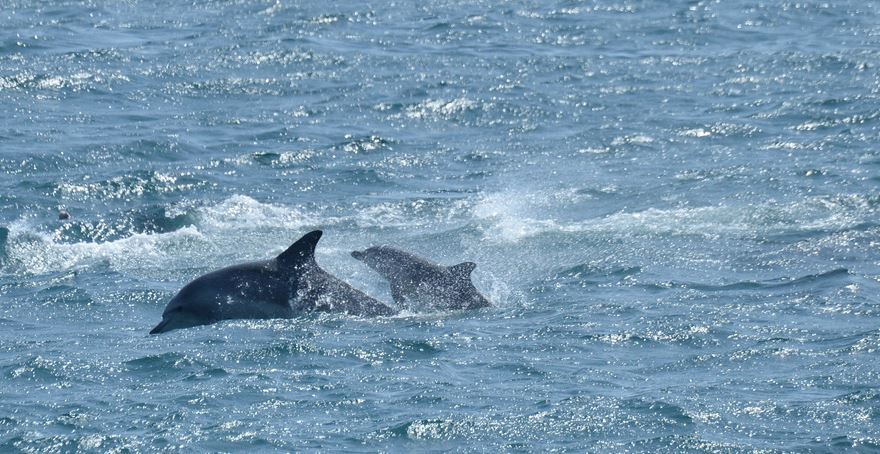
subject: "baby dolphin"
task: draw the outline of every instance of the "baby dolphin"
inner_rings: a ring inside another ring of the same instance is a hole
[[[377,246],[361,251],[354,251],[350,254],[384,277],[389,282],[394,302],[403,307],[410,307],[413,302],[428,303],[432,308],[444,310],[455,309],[476,309],[492,305],[474,286],[470,275],[477,265],[472,262],[466,262],[446,267],[402,250],[388,246]]]
[[[315,247],[322,234],[319,229],[305,235],[274,259],[234,265],[200,276],[183,287],[169,302],[163,314],[162,320],[149,334],[156,334],[178,329],[213,323],[229,319],[253,319],[290,318],[310,312],[342,312],[350,314],[367,316],[394,315],[397,311],[351,286],[320,268],[314,257]]]

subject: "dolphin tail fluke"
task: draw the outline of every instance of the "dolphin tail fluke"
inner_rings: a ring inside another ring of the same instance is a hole
[[[281,268],[287,268],[296,267],[314,260],[314,254],[317,243],[322,235],[322,230],[316,230],[306,234],[277,257],[277,261]]]
[[[470,276],[472,272],[476,267],[476,264],[472,262],[464,262],[459,264],[448,267],[448,269],[456,279],[461,280],[466,280],[470,281]]]

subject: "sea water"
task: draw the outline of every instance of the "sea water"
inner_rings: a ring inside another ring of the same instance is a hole
[[[556,1],[308,2],[264,0],[161,2],[3,0],[0,17],[0,451],[441,451],[860,452],[880,450],[880,2],[866,1]],[[373,245],[392,244],[446,265],[475,261],[474,281],[495,307],[469,312],[412,312],[376,319],[325,313],[290,320],[234,321],[148,336],[174,292],[199,274],[239,262],[271,258],[312,228],[325,230],[316,255],[322,267],[380,300],[391,301],[387,283],[348,253]]]

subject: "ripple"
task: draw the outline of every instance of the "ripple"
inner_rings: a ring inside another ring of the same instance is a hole
[[[161,266],[168,263],[168,252],[173,251],[177,256],[187,251],[204,250],[206,243],[203,235],[197,230],[191,227],[185,227],[175,231],[163,234],[137,234],[102,243],[80,242],[67,244],[55,241],[52,236],[35,231],[25,226],[20,226],[11,231],[12,237],[7,244],[7,259],[5,263],[5,271],[20,273],[38,274],[68,270],[80,267],[108,264],[115,269],[142,269],[146,266]]]
[[[279,153],[269,152],[257,152],[247,156],[255,163],[275,168],[282,168],[282,169],[299,167],[313,161],[319,155],[319,151],[308,149],[303,150],[283,152]]]
[[[309,343],[298,341],[293,341],[286,340],[271,342],[269,345],[250,350],[241,351],[229,356],[238,360],[258,361],[270,359],[294,358],[306,354],[310,354],[321,353],[321,351]]]
[[[61,284],[63,285],[55,285],[39,290],[34,296],[44,304],[59,305],[89,306],[95,303],[88,292],[80,288],[74,286]]]
[[[435,346],[432,342],[406,339],[392,339],[385,342],[395,349],[403,358],[410,359],[418,359],[434,357],[442,353],[444,350]]]
[[[401,424],[390,429],[390,432],[396,436],[401,436],[416,440],[440,439],[447,438],[454,434],[455,427],[452,422],[444,420],[419,420]]]
[[[57,184],[53,194],[63,199],[86,201],[91,200],[111,200],[116,199],[129,201],[147,196],[154,195],[189,192],[205,185],[205,182],[186,175],[177,176],[158,172],[141,172],[124,175],[97,182],[66,182]]]
[[[480,106],[476,101],[463,97],[458,99],[448,100],[437,99],[433,100],[426,100],[416,105],[410,106],[404,109],[406,117],[413,119],[424,120],[449,120],[463,118],[463,115],[477,110]]]
[[[873,220],[878,208],[876,196],[857,194],[811,197],[788,204],[768,203],[756,206],[710,206],[691,208],[651,208],[634,212],[620,212],[584,221],[565,222],[555,218],[537,218],[534,213],[542,211],[542,204],[552,199],[542,195],[500,193],[484,195],[474,208],[476,217],[490,223],[485,229],[487,240],[516,242],[546,233],[582,234],[630,236],[653,235],[691,235],[714,239],[726,237],[768,238],[776,235],[816,233],[851,229]]]
[[[667,424],[679,426],[688,426],[694,424],[693,420],[682,407],[662,401],[651,401],[640,399],[627,401],[627,407],[635,409],[654,415],[662,420]]]
[[[113,213],[102,220],[95,221],[79,219],[64,223],[52,232],[53,240],[62,243],[91,242],[97,243],[117,240],[136,234],[155,234],[168,233],[188,227],[194,226],[197,220],[193,211],[182,211],[160,205],[148,205],[123,213]]]
[[[102,89],[107,90],[118,84],[130,82],[129,78],[121,72],[97,71],[93,72],[81,71],[76,73],[66,74],[44,74],[22,73],[6,76],[0,76],[0,91],[7,90],[37,90],[78,92]]]
[[[47,383],[60,383],[66,381],[67,377],[66,369],[68,369],[68,364],[62,362],[57,360],[41,356],[32,356],[26,360],[22,361],[17,364],[6,365],[2,368],[6,371],[6,378],[14,380],[18,380],[33,381]]]
[[[851,392],[835,398],[835,401],[847,405],[863,405],[876,408],[876,404],[880,403],[880,390],[874,389],[864,389]]]
[[[0,227],[0,268],[3,267],[7,257],[6,246],[9,234],[9,230],[4,227]]]
[[[170,94],[209,98],[220,95],[245,96],[265,96],[282,97],[291,95],[295,92],[296,86],[294,81],[272,77],[261,78],[249,77],[228,77],[219,79],[172,83],[165,89]]]
[[[355,137],[351,135],[346,135],[346,141],[336,147],[340,150],[352,154],[366,154],[384,151],[392,151],[395,141],[374,135],[359,137]]]
[[[632,1],[521,3],[220,1],[174,2],[58,2],[11,0],[4,3],[0,47],[0,267],[0,452],[272,451],[708,452],[877,450],[880,289],[880,162],[879,10],[870,2],[676,2],[670,6]],[[441,263],[475,261],[479,289],[491,289],[496,309],[468,313],[412,314],[376,319],[317,315],[294,320],[239,320],[158,337],[145,336],[173,292],[196,275],[233,263],[269,258],[310,229],[326,230],[318,262],[343,280],[388,299],[387,283],[347,253],[374,244],[397,244]]]
[[[686,430],[694,424],[679,406],[659,401],[648,401],[636,399],[626,400],[598,396],[566,398],[552,403],[549,409],[527,413],[507,414],[497,419],[481,414],[456,417],[425,418],[402,422],[387,429],[391,436],[417,440],[454,440],[487,441],[501,439],[527,441],[538,444],[547,439],[540,436],[552,436],[556,442],[573,442],[588,434],[604,441],[637,438],[641,435],[646,437],[654,430]]]
[[[170,376],[181,375],[185,378],[221,377],[227,374],[224,369],[212,366],[202,361],[181,353],[168,352],[149,355],[125,361],[123,364],[127,372],[134,375],[159,379]]]
[[[592,284],[596,284],[606,282],[616,282],[633,278],[643,271],[640,266],[608,268],[602,267],[592,264],[581,264],[563,270],[559,272],[554,276],[553,280],[563,280],[572,279]]]
[[[509,374],[520,377],[532,379],[539,379],[548,375],[547,373],[532,365],[517,363],[504,363],[502,364],[492,364],[491,369],[501,372],[505,374]]]
[[[763,281],[744,281],[721,285],[717,285],[697,283],[683,283],[670,282],[659,284],[644,284],[648,287],[660,289],[681,288],[698,290],[706,292],[718,292],[752,290],[797,288],[809,285],[810,287],[831,282],[836,282],[841,280],[848,281],[851,275],[850,271],[844,268],[839,268],[825,272],[801,276],[792,278],[786,277],[771,279]]]

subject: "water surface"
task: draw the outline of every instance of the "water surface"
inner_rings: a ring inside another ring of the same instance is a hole
[[[632,1],[315,3],[279,1],[105,2],[10,0],[0,10],[0,315],[0,449],[34,452],[124,450],[573,451],[725,452],[879,450],[880,388],[880,223],[880,11],[874,2]],[[447,264],[476,261],[475,282],[497,307],[466,313],[409,313],[389,319],[323,315],[290,320],[234,321],[149,337],[168,299],[188,280],[218,267],[274,256],[308,230],[325,230],[317,255],[323,267],[381,300],[391,300],[385,282],[347,254],[371,245],[392,244]],[[71,220],[58,221],[58,209],[70,211]]]

